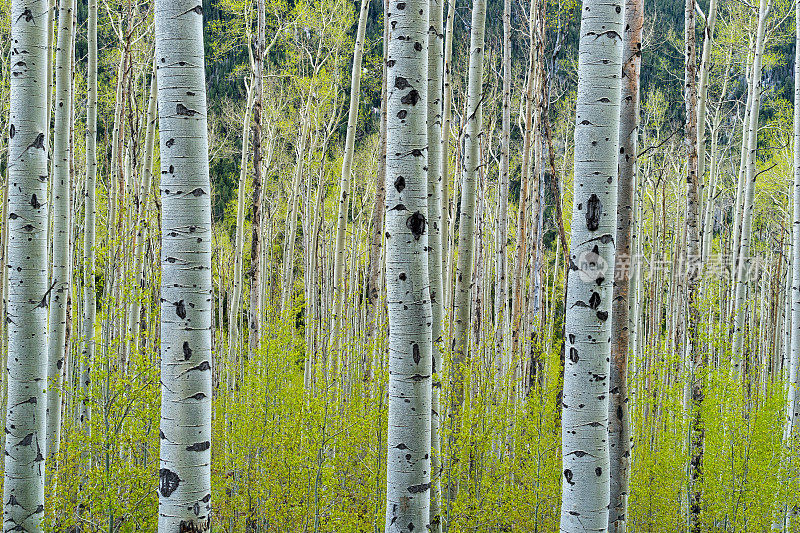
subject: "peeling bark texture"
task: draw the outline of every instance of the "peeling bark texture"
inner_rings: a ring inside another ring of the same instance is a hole
[[[70,169],[71,153],[71,119],[70,114],[72,95],[72,52],[74,0],[59,0],[58,33],[55,64],[56,71],[55,86],[55,115],[53,153],[53,181],[51,187],[52,231],[52,287],[50,295],[48,342],[47,415],[46,447],[48,459],[57,455],[59,446],[61,419],[61,392],[66,343],[66,324],[68,301],[70,290],[70,273],[71,255],[69,218],[71,182]]]
[[[98,12],[97,0],[88,0],[87,33],[88,52],[87,61],[87,109],[85,143],[86,173],[84,208],[83,284],[83,334],[79,371],[79,399],[78,416],[80,425],[85,434],[89,434],[89,423],[91,415],[91,407],[89,403],[89,397],[91,381],[91,364],[94,359],[95,347],[96,294],[94,273],[95,269],[96,205],[96,187],[97,165],[96,145],[97,127],[97,18]]]
[[[428,47],[428,91],[427,114],[428,149],[427,179],[428,235],[428,259],[430,300],[432,309],[432,365],[433,381],[432,385],[431,440],[432,456],[431,460],[432,482],[430,509],[430,533],[442,533],[441,508],[441,471],[440,398],[441,384],[440,380],[444,311],[443,305],[442,222],[442,146],[444,34],[444,0],[429,0]]]
[[[47,5],[46,0],[13,0],[11,4],[11,27],[10,134],[8,158],[9,201],[8,242],[8,352],[6,375],[8,380],[3,501],[3,531],[40,532],[44,509],[45,437],[45,420],[47,376],[47,324],[48,302],[51,295],[47,285],[48,206],[47,201],[48,164],[45,137],[48,130],[47,117]]]
[[[585,0],[582,9],[579,49],[575,139],[574,200],[571,229],[571,249],[566,304],[565,343],[566,355],[564,377],[562,428],[562,497],[560,531],[567,533],[604,532],[608,530],[610,493],[609,486],[608,410],[611,335],[612,283],[614,275],[620,104],[622,61],[623,1]]]
[[[157,0],[155,7],[155,27],[161,166],[162,238],[161,337],[161,388],[162,392],[159,503],[159,532],[211,531],[210,474],[211,402],[211,325],[213,304],[211,270],[211,216],[202,14],[196,0]]]
[[[463,166],[461,180],[461,204],[459,224],[458,253],[455,276],[453,345],[453,406],[460,406],[463,400],[463,367],[469,351],[470,295],[472,284],[474,261],[474,244],[477,178],[480,162],[480,136],[482,132],[483,67],[486,8],[486,0],[474,0],[472,10],[467,100],[465,122]]]
[[[609,407],[610,501],[608,530],[612,533],[625,533],[626,524],[632,442],[631,435],[627,379],[628,357],[630,350],[629,296],[630,280],[630,268],[623,268],[615,275],[613,287],[611,359],[609,389]],[[633,198],[636,187],[636,155],[638,150],[639,92],[642,34],[644,15],[642,0],[626,0],[624,20],[622,86],[620,113],[618,203],[617,207],[616,254],[632,267]]]
[[[752,66],[750,87],[751,97],[750,111],[746,130],[747,138],[747,150],[745,162],[745,188],[739,242],[739,250],[736,257],[736,282],[733,313],[734,317],[732,352],[732,369],[734,376],[741,376],[742,355],[744,339],[745,305],[745,296],[749,279],[748,272],[750,265],[750,240],[751,236],[756,175],[755,171],[757,143],[757,134],[759,119],[761,92],[761,69],[764,46],[766,21],[770,7],[768,0],[760,0],[756,40]]]
[[[429,526],[431,475],[431,400],[432,366],[431,307],[429,298],[427,210],[427,99],[428,59],[427,54],[428,0],[390,0],[387,18],[390,25],[387,58],[387,102],[386,231],[386,280],[389,326],[389,358],[387,458],[386,533],[410,533],[427,531]],[[405,184],[403,188],[393,186],[402,177]]]

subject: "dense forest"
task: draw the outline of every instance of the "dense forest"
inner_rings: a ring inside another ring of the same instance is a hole
[[[0,395],[3,531],[200,533],[721,532],[800,532],[800,68],[800,3],[794,0],[143,0],[0,0],[0,223]]]

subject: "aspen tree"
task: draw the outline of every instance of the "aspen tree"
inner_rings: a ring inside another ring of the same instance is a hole
[[[58,33],[55,64],[56,71],[55,84],[55,115],[53,151],[51,206],[53,222],[52,286],[50,298],[48,342],[47,417],[47,457],[54,457],[58,454],[61,420],[61,407],[62,369],[65,357],[66,326],[68,297],[71,290],[70,268],[71,258],[69,213],[71,186],[70,166],[71,154],[71,140],[70,114],[72,95],[72,49],[74,0],[59,0]]]
[[[441,498],[441,473],[440,396],[441,384],[439,377],[442,362],[444,307],[443,309],[442,256],[442,147],[443,79],[444,55],[443,44],[444,36],[443,19],[444,0],[429,0],[428,45],[428,91],[427,114],[428,149],[427,177],[428,235],[428,259],[430,300],[432,309],[432,364],[433,380],[432,387],[431,440],[432,456],[431,460],[432,482],[430,509],[430,527],[432,533],[440,533],[442,529],[440,502]]]
[[[152,177],[152,169],[154,154],[157,94],[157,79],[154,65],[152,73],[146,115],[146,126],[144,148],[144,158],[141,174],[141,183],[135,204],[134,240],[133,247],[134,258],[133,263],[134,283],[137,291],[129,304],[128,315],[128,336],[124,361],[130,361],[130,352],[138,351],[140,331],[142,298],[139,291],[143,291],[145,238],[147,231],[148,209]]]
[[[432,365],[431,307],[428,285],[427,156],[428,139],[427,118],[428,45],[427,38],[429,8],[427,0],[390,0],[386,19],[389,24],[387,59],[387,102],[386,231],[386,279],[389,327],[389,360],[387,457],[386,532],[412,533],[428,530],[430,518],[431,473],[431,399]]]
[[[453,371],[454,388],[453,393],[453,405],[458,406],[463,400],[463,382],[462,367],[466,360],[469,352],[470,296],[473,275],[475,242],[475,217],[477,180],[480,163],[480,137],[482,129],[483,71],[485,19],[486,15],[486,0],[473,0],[467,97],[464,131],[464,155],[461,179],[461,205],[459,222],[458,253],[455,277],[454,308],[454,324],[452,346],[454,352]]]
[[[260,341],[259,332],[260,325],[258,303],[260,272],[260,240],[261,210],[262,164],[261,145],[263,98],[263,65],[266,51],[265,34],[265,0],[257,0],[257,32],[255,42],[256,51],[253,55],[253,87],[254,97],[252,111],[253,127],[253,207],[251,221],[252,225],[250,258],[251,264],[249,272],[251,283],[250,287],[249,330],[249,351],[251,355],[257,350]]]
[[[502,126],[500,148],[498,210],[498,232],[496,238],[496,272],[495,307],[496,327],[495,347],[498,369],[497,376],[503,378],[507,369],[507,353],[509,322],[507,307],[508,281],[507,277],[508,263],[506,252],[508,237],[508,200],[510,176],[511,97],[512,72],[511,67],[511,0],[504,0],[503,15],[503,49]]]
[[[48,163],[47,156],[47,95],[46,76],[48,44],[46,17],[48,12],[46,0],[11,1],[11,62],[8,167],[9,190],[8,253],[8,355],[5,374],[8,378],[3,496],[3,531],[40,532],[44,509],[45,431],[47,375],[47,318],[49,293],[47,282],[48,207],[47,202]]]
[[[213,305],[211,271],[211,217],[202,8],[193,0],[157,0],[155,7],[155,27],[161,167],[162,237],[161,340],[161,403],[159,493],[159,532],[185,531],[200,532],[211,530],[211,473],[210,469],[211,405],[211,318]]]
[[[744,197],[738,251],[735,264],[736,279],[733,314],[732,372],[737,376],[741,375],[741,357],[744,340],[744,326],[745,316],[744,307],[746,291],[749,280],[748,272],[750,265],[750,247],[756,175],[755,171],[759,114],[761,98],[761,68],[765,37],[766,23],[771,4],[768,0],[760,0],[754,53],[750,81],[751,103],[746,131],[747,139],[747,149],[745,163]]]
[[[574,196],[571,230],[571,246],[565,324],[565,359],[562,425],[562,496],[560,530],[567,533],[608,530],[610,500],[608,430],[609,388],[612,288],[615,254],[614,240],[617,208],[617,176],[622,58],[623,6],[620,0],[609,2],[587,0],[583,3],[579,44],[575,139]]]
[[[705,172],[706,164],[705,160],[706,148],[705,130],[706,126],[708,91],[708,76],[710,68],[711,51],[714,28],[716,23],[717,7],[718,0],[710,0],[704,31],[703,45],[697,83],[697,141],[698,163],[698,175],[700,179],[700,200],[703,201],[703,193],[706,188]],[[714,194],[709,188],[706,194]]]
[[[697,80],[695,25],[695,0],[685,0],[685,69],[684,94],[686,115],[685,140],[687,155],[687,198],[685,220],[686,244],[685,271],[678,274],[685,279],[686,291],[686,320],[684,353],[690,367],[690,390],[689,413],[690,420],[689,509],[689,519],[691,531],[698,533],[703,530],[700,520],[703,477],[704,431],[701,409],[704,397],[703,384],[705,355],[699,343],[699,328],[700,314],[698,298],[702,255],[700,229],[700,179],[698,157],[698,137]]]
[[[441,151],[442,180],[441,209],[442,216],[441,225],[443,288],[443,308],[450,310],[452,306],[452,284],[450,264],[453,254],[449,240],[451,224],[450,217],[450,197],[449,193],[450,179],[449,159],[450,155],[450,133],[452,114],[452,77],[453,20],[455,16],[456,0],[448,0],[448,8],[444,31],[445,37],[443,55],[443,101]],[[452,329],[447,332],[452,335]]]
[[[338,367],[338,362],[341,358],[340,350],[341,340],[341,318],[344,295],[344,288],[343,284],[345,265],[344,244],[349,211],[352,165],[359,106],[362,63],[367,18],[369,11],[369,0],[362,0],[361,4],[354,50],[351,74],[350,97],[348,119],[344,151],[340,180],[340,192],[338,202],[338,212],[335,239],[333,289],[334,304],[331,319],[332,351],[331,355],[334,360],[334,373]]]
[[[97,0],[88,0],[87,31],[88,50],[87,59],[87,108],[85,141],[86,145],[86,178],[84,206],[83,286],[83,335],[79,372],[79,387],[80,391],[79,422],[85,434],[89,433],[91,410],[89,401],[91,382],[91,368],[95,352],[95,331],[96,309],[95,280],[96,195],[97,159],[96,148],[97,126],[97,102],[98,90],[97,73],[98,69],[97,56],[97,21],[98,11]]]
[[[249,138],[250,133],[251,111],[253,104],[254,92],[249,84],[247,90],[247,104],[244,117],[242,135],[242,150],[240,158],[240,170],[238,186],[237,201],[236,231],[234,249],[234,265],[228,324],[228,383],[229,389],[233,390],[233,375],[235,371],[235,366],[237,347],[239,343],[239,337],[238,320],[242,289],[242,266],[245,231],[245,202],[246,180],[248,168]]]
[[[629,293],[632,270],[640,258],[633,254],[632,233],[635,225],[633,204],[636,187],[639,111],[639,84],[641,60],[642,31],[644,20],[643,0],[626,0],[624,20],[622,86],[620,110],[618,199],[615,244],[619,270],[615,270],[615,280],[613,284],[611,360],[609,386],[610,391],[609,404],[610,499],[608,532],[621,533],[626,532],[631,452],[631,439],[627,373],[630,348]]]
[[[794,69],[795,81],[794,90],[793,142],[793,213],[791,257],[791,310],[789,342],[790,346],[788,366],[788,384],[784,438],[790,454],[789,461],[796,465],[798,446],[797,441],[800,436],[800,273],[800,61],[796,55]],[[800,46],[800,2],[795,7],[795,20],[796,24],[795,47]],[[786,512],[783,521],[788,522],[791,514]],[[787,528],[790,524],[784,523]]]

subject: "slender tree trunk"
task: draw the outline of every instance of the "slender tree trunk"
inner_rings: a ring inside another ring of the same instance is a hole
[[[635,221],[633,215],[634,193],[636,189],[636,156],[638,151],[639,95],[639,83],[641,60],[641,44],[644,13],[643,0],[625,0],[625,32],[623,36],[623,61],[620,118],[619,174],[616,237],[616,259],[615,280],[613,286],[611,360],[609,410],[610,491],[609,532],[624,533],[627,528],[627,507],[629,488],[631,449],[631,439],[627,371],[630,348],[629,295],[631,272],[638,257],[632,254],[632,232]]]
[[[263,64],[265,57],[265,0],[257,0],[258,17],[257,24],[257,33],[255,41],[253,90],[254,96],[252,111],[253,123],[253,192],[252,231],[250,257],[251,262],[249,274],[251,282],[250,291],[249,323],[249,352],[251,356],[256,352],[260,343],[260,326],[258,302],[260,273],[260,243],[259,239],[261,220],[261,189],[262,185],[261,166],[262,157],[261,152],[262,119],[263,103]]]
[[[475,239],[475,217],[477,181],[480,164],[480,136],[482,132],[483,70],[486,0],[473,0],[470,44],[469,77],[467,96],[467,111],[465,115],[464,152],[459,229],[458,255],[455,278],[454,306],[453,361],[453,406],[459,406],[463,400],[463,365],[468,360],[469,344],[468,338],[470,319],[470,293],[472,286]]]
[[[528,62],[528,71],[525,95],[525,102],[523,147],[520,192],[518,207],[517,239],[516,256],[512,286],[513,293],[511,315],[512,334],[513,338],[511,357],[516,357],[522,328],[520,323],[522,311],[522,304],[524,288],[525,268],[527,257],[527,216],[531,162],[534,102],[535,58],[535,38],[534,13],[538,12],[538,0],[531,0],[530,5],[529,36],[530,46]]]
[[[155,26],[161,165],[162,240],[161,333],[161,439],[159,497],[159,531],[190,531],[196,533],[211,530],[211,476],[210,465],[212,358],[211,350],[213,293],[211,275],[211,214],[202,11],[193,0],[157,0],[155,7]]]
[[[702,267],[702,254],[700,228],[700,180],[698,154],[698,107],[695,26],[695,0],[685,0],[685,89],[684,93],[686,114],[685,139],[687,154],[687,199],[685,220],[686,234],[686,255],[681,276],[685,277],[686,303],[685,357],[690,365],[690,393],[689,414],[690,418],[689,513],[690,529],[696,533],[700,533],[703,528],[701,522],[703,473],[705,433],[701,410],[704,397],[703,381],[705,370],[705,354],[699,343],[700,312],[698,299],[700,275]]]
[[[48,340],[47,421],[46,450],[48,459],[55,459],[59,448],[61,417],[61,392],[66,343],[66,323],[68,300],[71,289],[70,268],[71,261],[69,211],[69,197],[71,190],[70,159],[71,142],[70,114],[72,94],[72,60],[70,53],[72,49],[74,0],[59,0],[58,35],[56,50],[56,102],[53,153],[53,166],[51,200],[53,223],[52,287],[50,296]],[[49,471],[56,471],[51,463]]]
[[[766,0],[760,0],[755,48],[751,73],[751,104],[747,132],[748,139],[747,148],[745,182],[746,189],[744,197],[739,250],[735,267],[737,272],[735,296],[733,312],[734,318],[732,352],[732,370],[735,376],[741,376],[742,352],[744,341],[744,322],[745,316],[744,307],[746,290],[749,279],[748,272],[751,262],[749,255],[751,235],[756,174],[755,173],[757,138],[761,92],[761,64],[764,47],[766,20],[771,4]]]
[[[232,295],[230,301],[228,321],[228,387],[232,390],[234,385],[233,380],[236,366],[236,356],[239,339],[238,319],[242,292],[242,265],[245,231],[245,203],[246,179],[248,168],[249,140],[251,116],[254,94],[252,87],[247,86],[247,105],[243,122],[242,139],[242,149],[240,163],[240,173],[238,185],[237,204],[236,233],[234,247],[234,262]]]
[[[362,65],[362,60],[365,38],[366,25],[369,9],[369,0],[361,0],[361,4],[353,57],[353,63],[351,72],[350,101],[347,127],[340,181],[340,192],[338,202],[338,212],[335,239],[334,260],[333,292],[334,304],[331,319],[331,361],[334,379],[338,379],[337,373],[341,356],[340,350],[342,330],[341,317],[344,298],[345,260],[344,247],[348,218],[351,183],[351,173],[360,98],[360,88]]]
[[[388,42],[388,22],[386,18],[388,11],[388,0],[383,0],[384,10],[383,60],[379,148],[379,167],[375,187],[375,197],[371,225],[371,231],[367,285],[368,307],[366,321],[368,332],[368,345],[375,342],[378,325],[378,306],[380,302],[381,285],[380,280],[383,263],[382,256],[382,246],[384,234],[384,224],[386,189],[386,166],[387,152],[386,148],[387,122],[387,75],[386,58]],[[372,345],[373,352],[372,363],[368,367],[367,380],[373,378],[379,351],[378,346]]]
[[[388,102],[386,190],[386,277],[389,314],[389,359],[387,461],[386,531],[409,533],[425,531],[429,528],[431,483],[431,404],[432,358],[431,309],[428,286],[427,181],[427,56],[428,0],[390,0],[387,18],[391,23],[388,42]]]
[[[449,238],[451,229],[450,198],[449,190],[450,184],[449,158],[450,148],[450,131],[452,115],[452,62],[453,28],[456,0],[448,0],[448,10],[445,22],[445,38],[443,54],[443,101],[441,151],[442,181],[441,208],[442,218],[441,222],[443,274],[443,307],[446,311],[451,309],[452,280],[449,266],[452,255]]]
[[[91,412],[90,398],[91,386],[91,366],[94,360],[95,346],[96,295],[95,286],[95,238],[97,157],[96,150],[97,122],[97,93],[98,89],[97,76],[97,0],[88,0],[87,34],[88,46],[87,81],[86,155],[86,178],[84,208],[83,286],[83,335],[79,373],[80,404],[79,409],[79,422],[85,435],[89,435]]]
[[[430,300],[432,309],[432,372],[431,457],[432,486],[430,508],[430,533],[442,533],[441,509],[441,474],[440,397],[441,383],[439,377],[443,347],[443,331],[444,311],[443,304],[442,221],[442,179],[443,164],[442,155],[443,139],[442,122],[443,114],[444,22],[444,0],[429,0],[428,44],[427,111],[428,153],[427,174],[428,242],[428,260]]]
[[[154,154],[157,94],[156,74],[154,69],[151,78],[150,90],[147,107],[145,141],[144,146],[144,158],[141,175],[141,185],[137,193],[134,235],[134,257],[133,266],[135,289],[136,291],[129,305],[128,314],[128,325],[129,337],[126,343],[126,352],[124,360],[129,362],[131,352],[138,352],[140,331],[142,301],[145,289],[143,285],[144,277],[144,254],[149,215],[148,210],[152,177],[152,169]]]
[[[511,67],[511,0],[504,0],[503,21],[503,75],[502,98],[502,127],[500,145],[498,208],[498,230],[496,238],[496,264],[495,313],[495,349],[497,361],[498,384],[508,369],[508,350],[509,340],[505,334],[509,329],[509,320],[507,308],[508,281],[507,277],[508,263],[506,252],[508,237],[508,201],[510,173],[511,95],[512,74]]]
[[[718,0],[709,0],[708,13],[705,23],[702,53],[697,85],[697,136],[698,170],[700,194],[700,198],[702,202],[704,190],[706,186],[705,173],[706,144],[705,135],[708,83],[708,77],[710,65],[712,41],[716,18]]]
[[[571,228],[571,260],[567,283],[565,339],[567,356],[565,362],[562,429],[562,496],[560,528],[562,532],[607,531],[610,499],[608,430],[611,321],[609,315],[611,311],[615,256],[614,237],[616,224],[620,102],[622,58],[623,6],[621,1],[586,0],[583,5],[580,34],[575,138],[574,203]]]
[[[294,284],[294,254],[297,226],[298,197],[301,179],[304,168],[307,147],[306,142],[311,127],[310,106],[310,99],[307,99],[301,115],[301,128],[297,151],[297,157],[288,212],[288,231],[284,240],[283,275],[283,286],[281,304],[282,313],[287,314],[291,309]]]
[[[794,93],[794,106],[793,141],[794,145],[793,204],[791,279],[791,312],[789,341],[791,346],[788,364],[788,384],[784,438],[784,442],[788,449],[788,462],[796,467],[798,459],[798,436],[800,436],[800,62],[796,55],[794,69],[795,80]],[[795,7],[796,32],[795,39],[795,47],[800,47],[800,2]],[[785,509],[782,521],[787,528],[790,517],[796,513],[796,509],[792,510]],[[797,477],[793,473],[791,482],[796,483]],[[779,504],[779,509],[784,508]],[[792,468],[786,469],[791,472]]]
[[[11,52],[9,161],[9,187],[8,258],[8,353],[6,373],[8,377],[3,512],[4,531],[40,532],[44,509],[44,477],[46,449],[47,315],[49,292],[47,284],[48,207],[47,198],[48,166],[46,137],[48,129],[46,108],[47,102],[47,4],[45,0],[13,0],[11,4],[11,38],[14,45]]]

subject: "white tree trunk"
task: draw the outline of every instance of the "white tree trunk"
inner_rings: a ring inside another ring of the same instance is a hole
[[[388,98],[386,199],[386,278],[389,321],[389,358],[387,458],[387,489],[385,531],[389,533],[408,533],[427,531],[430,519],[432,339],[427,247],[427,149],[428,145],[427,116],[427,54],[428,0],[390,0],[387,19],[390,24],[387,59]]]
[[[441,474],[440,397],[441,383],[439,377],[441,365],[444,312],[443,304],[442,223],[442,182],[443,160],[442,156],[443,82],[444,0],[429,0],[428,44],[427,126],[428,140],[427,186],[428,229],[428,262],[430,299],[432,310],[432,326],[431,333],[433,342],[432,361],[433,381],[432,385],[431,442],[432,454],[431,458],[432,484],[430,508],[430,533],[442,533],[441,508]]]
[[[463,399],[463,382],[462,367],[469,351],[470,300],[473,272],[476,196],[478,173],[480,162],[480,137],[482,129],[483,70],[485,21],[486,15],[486,0],[474,0],[472,8],[472,21],[471,25],[467,103],[464,128],[464,153],[461,196],[461,209],[459,222],[458,253],[455,277],[453,351],[453,405],[460,405]]]
[[[495,327],[495,349],[497,360],[497,375],[500,379],[505,375],[508,365],[508,348],[509,340],[505,334],[509,330],[508,303],[508,282],[507,275],[508,267],[507,252],[508,230],[508,200],[510,175],[511,94],[512,75],[511,64],[511,0],[504,0],[503,19],[503,74],[502,97],[502,127],[500,145],[498,208],[498,231],[496,237],[496,250]]]
[[[159,532],[185,531],[200,532],[211,530],[211,478],[210,474],[211,402],[211,324],[213,300],[211,273],[211,217],[202,10],[194,0],[157,0],[155,7],[156,51],[161,164],[162,236],[161,339],[161,382],[162,400],[160,435]]]
[[[90,430],[91,405],[89,401],[91,382],[91,366],[94,359],[95,347],[95,336],[96,302],[94,272],[95,268],[96,204],[96,187],[97,165],[96,146],[97,124],[97,93],[98,89],[97,76],[97,0],[88,0],[87,35],[88,46],[87,81],[86,155],[86,178],[84,208],[83,286],[83,334],[79,373],[79,389],[80,393],[79,422],[84,433],[88,434]]]
[[[72,94],[72,49],[74,0],[59,0],[58,37],[56,51],[56,99],[53,153],[53,169],[51,191],[51,207],[53,223],[52,287],[50,297],[48,343],[47,414],[47,458],[55,458],[59,447],[61,419],[61,391],[63,374],[62,369],[65,357],[66,325],[67,310],[71,281],[70,273],[71,255],[69,218],[71,185],[70,167],[71,157],[71,119],[70,114]]]
[[[450,230],[450,202],[449,195],[450,179],[449,164],[450,130],[452,115],[452,63],[453,25],[456,0],[448,0],[448,10],[445,25],[445,38],[443,54],[443,84],[441,158],[442,175],[441,212],[442,216],[441,225],[443,293],[442,297],[444,310],[450,310],[452,306],[451,296],[452,290],[452,282],[449,265],[452,257],[449,240]]]
[[[732,349],[732,370],[735,376],[741,375],[741,357],[744,338],[744,325],[745,313],[743,309],[747,285],[749,280],[748,271],[750,267],[750,245],[756,174],[755,173],[757,141],[761,91],[761,64],[764,47],[766,20],[770,7],[768,0],[760,0],[755,48],[751,73],[751,107],[747,130],[747,147],[745,181],[745,191],[742,214],[741,233],[739,240],[739,250],[735,267],[737,274],[733,314],[734,318],[734,326]]]
[[[131,352],[138,352],[140,329],[140,319],[142,299],[144,294],[143,280],[144,268],[144,255],[148,216],[148,205],[152,180],[152,169],[154,153],[155,126],[157,119],[156,113],[157,95],[157,81],[154,67],[151,79],[150,90],[147,107],[145,140],[144,147],[144,158],[141,175],[141,183],[136,204],[134,235],[134,256],[133,267],[135,291],[128,308],[128,338],[125,346],[126,352],[123,360],[129,363]]]
[[[609,388],[612,287],[614,275],[620,101],[622,61],[623,6],[621,1],[586,0],[583,4],[580,34],[575,138],[574,203],[571,228],[571,249],[566,306],[565,341],[566,358],[565,362],[562,425],[563,470],[560,531],[567,533],[608,530],[609,498],[608,398]]]
[[[338,211],[335,240],[334,259],[333,294],[334,300],[333,313],[331,317],[331,355],[334,368],[333,375],[334,379],[338,379],[337,375],[338,363],[341,357],[339,348],[341,341],[341,318],[344,296],[344,282],[345,259],[344,248],[348,217],[351,182],[351,173],[360,97],[360,88],[363,52],[367,18],[369,10],[369,0],[362,0],[361,5],[355,42],[351,75],[350,98],[348,120],[340,181],[340,192],[338,202]]]
[[[620,120],[619,172],[617,218],[615,243],[618,263],[620,271],[615,273],[612,309],[612,343],[611,350],[609,414],[610,486],[609,532],[624,533],[627,527],[631,448],[631,439],[627,372],[630,349],[630,321],[629,310],[632,269],[638,258],[633,254],[632,235],[635,224],[633,215],[637,165],[639,110],[639,83],[641,60],[641,43],[644,18],[643,2],[639,0],[626,0],[625,5],[625,31],[623,39],[623,60]]]
[[[242,292],[242,267],[245,230],[245,203],[246,179],[248,167],[250,126],[254,92],[248,85],[247,92],[247,104],[244,117],[242,135],[242,149],[240,163],[240,173],[238,185],[236,231],[234,249],[234,262],[232,295],[230,301],[228,321],[228,383],[229,389],[233,389],[233,375],[235,371],[236,354],[239,341],[238,319]]]
[[[8,244],[8,353],[6,373],[8,377],[3,507],[3,531],[40,532],[44,510],[45,424],[47,373],[47,307],[49,295],[47,280],[48,209],[47,202],[48,169],[46,136],[48,131],[46,78],[47,58],[47,0],[13,0],[11,4],[11,56],[9,149],[8,156],[9,201]]]

